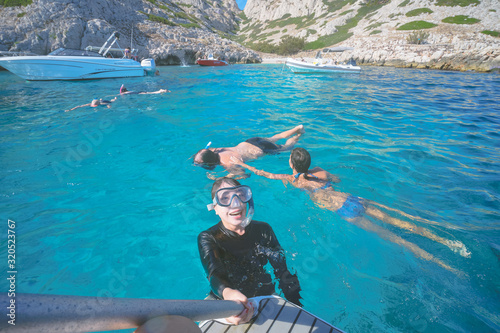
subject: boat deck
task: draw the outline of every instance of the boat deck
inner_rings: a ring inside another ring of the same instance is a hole
[[[204,333],[244,333],[281,333],[285,332],[294,333],[342,333],[344,332],[326,322],[318,318],[294,304],[283,299],[283,298],[275,296],[261,299],[259,303],[258,315],[248,323],[236,326],[224,324],[214,320],[207,321],[200,324],[201,331]]]

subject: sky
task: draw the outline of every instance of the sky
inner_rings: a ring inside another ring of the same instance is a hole
[[[236,0],[238,7],[242,10],[243,10],[246,4],[247,0]]]

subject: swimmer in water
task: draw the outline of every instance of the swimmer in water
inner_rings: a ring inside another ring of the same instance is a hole
[[[304,148],[295,148],[291,152],[289,164],[293,174],[275,174],[259,170],[240,161],[235,158],[233,162],[263,177],[281,180],[285,183],[289,183],[296,187],[307,191],[310,197],[318,206],[335,212],[345,220],[366,230],[374,232],[382,238],[403,246],[419,257],[434,262],[451,271],[457,271],[412,243],[405,240],[391,232],[370,221],[366,216],[373,218],[438,242],[465,257],[469,257],[470,253],[461,241],[451,241],[436,235],[427,229],[393,217],[380,210],[379,207],[399,214],[413,220],[418,220],[422,222],[430,222],[424,219],[409,215],[403,212],[377,203],[372,201],[334,190],[334,183],[340,182],[337,177],[319,167],[309,169],[311,162],[310,154]]]
[[[128,91],[126,87],[122,84],[121,88],[120,89],[120,95],[139,94],[160,94],[170,92],[172,92],[167,89],[161,89],[157,91],[151,92],[142,92],[144,91],[138,92],[132,91]]]
[[[107,108],[111,108],[111,103],[115,101],[116,101],[117,97],[116,97],[111,100],[95,99],[92,100],[91,103],[81,105],[64,111],[66,112],[74,110],[78,108],[89,106],[92,107],[102,106],[106,106]]]
[[[219,223],[200,233],[198,237],[198,245],[200,257],[211,286],[210,298],[239,301],[245,306],[245,310],[238,316],[227,318],[230,323],[237,324],[246,322],[252,318],[253,309],[247,298],[258,296],[270,295],[276,292],[274,281],[279,281],[279,287],[287,300],[301,306],[300,285],[296,274],[292,275],[287,267],[285,255],[271,226],[267,223],[252,220],[254,209],[251,187],[241,185],[236,179],[224,177],[215,181],[211,190],[213,202],[208,206],[209,210],[214,210],[220,219]],[[265,267],[269,262],[273,268],[275,279],[268,273]]]
[[[249,160],[253,160],[268,154],[275,154],[292,149],[296,143],[305,131],[303,125],[299,125],[292,129],[281,133],[268,138],[256,137],[251,138],[233,147],[219,148],[210,148],[211,142],[209,142],[205,148],[198,151],[194,156],[194,164],[209,170],[213,170],[217,165],[221,165],[227,171],[231,173],[227,177],[237,177],[246,178],[244,169],[237,167],[231,161],[232,156],[244,162]],[[278,140],[289,138],[283,145],[275,144]]]

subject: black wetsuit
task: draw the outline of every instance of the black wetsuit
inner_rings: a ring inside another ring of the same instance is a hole
[[[259,137],[254,137],[244,141],[251,144],[261,149],[264,153],[269,154],[276,154],[280,152],[281,148],[281,146],[276,144],[272,142],[268,139]]]
[[[238,290],[248,297],[270,295],[276,292],[274,283],[271,276],[263,267],[269,262],[273,267],[275,276],[279,281],[279,286],[287,300],[301,306],[299,293],[301,289],[296,275],[292,275],[288,270],[284,253],[270,225],[264,222],[252,221],[245,229],[245,234],[241,236],[225,228],[221,222],[207,230],[200,233],[198,237],[198,244],[201,261],[206,272],[213,292],[217,297],[222,298],[222,292],[227,287]]]

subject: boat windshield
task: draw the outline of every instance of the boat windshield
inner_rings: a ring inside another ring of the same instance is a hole
[[[59,48],[59,49],[53,51],[48,55],[55,56],[88,56],[97,57],[101,57],[103,56],[98,53],[86,50],[67,49],[63,48]]]

